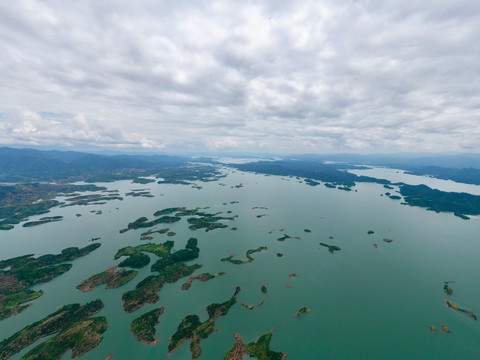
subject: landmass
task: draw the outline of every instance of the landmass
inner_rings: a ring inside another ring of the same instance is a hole
[[[404,184],[400,186],[400,192],[404,199],[405,203],[411,206],[415,206],[422,207],[435,212],[452,212],[454,215],[467,220],[469,215],[480,215],[480,196],[466,193],[450,192],[441,191],[436,189],[432,189],[425,185],[408,185]]]
[[[297,312],[295,315],[296,319],[297,318],[303,314],[307,312],[311,312],[311,310],[309,308],[305,307],[301,307]]]
[[[287,239],[302,239],[299,237],[293,237],[286,234],[285,233],[282,237],[278,238],[277,237],[277,241],[285,241]]]
[[[254,341],[247,344],[244,343],[242,337],[238,334],[234,334],[236,341],[232,348],[228,351],[223,360],[243,360],[248,355],[255,358],[259,360],[287,360],[287,355],[283,353],[270,350],[270,345],[271,339],[275,330],[275,328],[262,335]]]
[[[102,245],[99,243],[95,243],[80,249],[76,247],[67,248],[62,250],[60,254],[55,255],[49,254],[34,258],[32,254],[21,256],[0,261],[0,294],[0,320],[13,316],[26,309],[33,304],[23,305],[24,303],[35,299],[43,295],[43,291],[35,291],[28,289],[32,286],[39,283],[48,282],[52,280],[56,277],[70,270],[72,264],[66,262],[88,254]]]
[[[118,250],[114,258],[116,260],[123,256],[127,256],[127,259],[124,260],[118,265],[122,267],[127,267],[141,268],[147,265],[150,261],[150,257],[142,252],[146,252],[154,254],[160,257],[167,257],[170,255],[170,251],[174,244],[173,241],[167,241],[160,244],[151,243],[138,245],[134,247],[130,246]]]
[[[443,331],[447,333],[450,333],[451,331],[449,327],[445,325],[443,325],[441,326],[442,330]]]
[[[234,293],[230,299],[222,303],[214,303],[207,306],[206,310],[208,314],[208,319],[202,323],[197,315],[189,315],[184,318],[179,325],[176,332],[172,335],[168,349],[169,354],[177,350],[185,341],[190,340],[190,348],[192,360],[198,359],[200,357],[202,350],[200,346],[201,340],[209,337],[214,330],[215,322],[219,317],[227,314],[230,309],[237,301],[236,296],[242,290],[237,286]]]
[[[141,342],[149,344],[156,344],[155,336],[156,332],[155,326],[159,324],[160,320],[159,319],[161,314],[165,311],[164,307],[161,307],[145,313],[132,321],[130,328],[136,339]]]
[[[54,199],[60,195],[69,194],[81,191],[98,191],[106,188],[93,185],[68,185],[37,183],[23,184],[0,185],[0,230],[9,230],[21,222],[27,221],[29,217],[48,213],[51,208],[59,206],[65,203]]]
[[[182,285],[181,290],[186,290],[190,289],[192,282],[196,279],[203,282],[206,281],[210,280],[218,276],[221,276],[227,274],[224,272],[222,272],[217,274],[213,275],[209,273],[205,273],[197,275],[194,274],[190,276],[190,278]]]
[[[466,310],[454,304],[450,301],[447,299],[444,300],[444,301],[446,305],[449,309],[454,309],[458,311],[463,312],[470,316],[472,319],[477,320],[477,318],[475,314],[472,311]]]
[[[196,238],[190,238],[187,242],[185,249],[179,250],[171,254],[170,251],[173,246],[173,241],[168,241],[161,245],[169,244],[155,254],[161,258],[152,265],[152,270],[161,273],[158,275],[151,275],[146,278],[137,284],[135,289],[127,292],[122,295],[123,305],[126,312],[132,312],[141,307],[146,303],[153,304],[159,300],[159,295],[156,293],[161,290],[164,284],[168,283],[172,284],[184,277],[189,276],[202,266],[198,264],[188,266],[181,261],[191,260],[198,257],[199,251]]]
[[[448,284],[451,282],[449,281],[444,281],[444,289],[443,287],[444,292],[448,295],[452,295],[453,294],[453,290]]]
[[[93,290],[97,285],[107,284],[106,287],[107,289],[111,289],[119,287],[123,285],[131,280],[137,276],[138,271],[121,269],[118,271],[115,270],[119,267],[114,267],[110,268],[101,273],[92,276],[88,279],[83,281],[75,287],[81,291],[86,292]]]
[[[0,343],[0,359],[6,359],[33,344],[40,339],[51,335],[58,334],[45,342],[35,347],[25,355],[21,359],[60,359],[68,349],[72,349],[72,355],[75,359],[97,346],[102,340],[102,333],[106,331],[108,325],[105,317],[90,317],[103,308],[103,302],[98,299],[84,305],[76,304],[65,305],[57,311],[17,332]]]
[[[304,229],[304,232],[309,233],[311,233],[311,230],[309,229]]]
[[[63,216],[53,216],[51,217],[43,217],[41,218],[37,221],[26,222],[21,226],[25,227],[29,227],[36,226],[52,222],[61,221],[63,220]]]
[[[223,258],[219,261],[226,262],[230,262],[237,265],[249,263],[255,260],[250,256],[254,253],[268,250],[268,248],[264,246],[262,246],[255,249],[251,249],[247,250],[246,255],[246,256],[248,260],[244,261],[235,259],[233,259],[234,255],[229,255],[231,256]]]
[[[321,246],[327,247],[329,252],[332,254],[336,251],[340,251],[341,249],[341,248],[335,245],[331,245],[324,243],[320,243]]]

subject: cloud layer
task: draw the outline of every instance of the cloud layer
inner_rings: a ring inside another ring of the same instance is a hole
[[[127,149],[206,151],[321,152],[480,151],[480,2],[472,0],[449,1],[443,0],[373,2],[368,0],[346,1],[182,1],[45,1],[20,0],[0,2],[0,79],[0,143],[10,144],[70,146],[74,148],[93,146]]]

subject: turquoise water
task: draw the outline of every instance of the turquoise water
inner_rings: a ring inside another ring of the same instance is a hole
[[[234,342],[233,333],[240,333],[247,342],[276,327],[270,349],[287,353],[289,359],[476,359],[480,351],[480,324],[466,315],[446,308],[444,304],[443,280],[454,280],[451,301],[480,315],[480,285],[478,256],[480,252],[480,223],[477,217],[464,221],[450,214],[439,214],[408,206],[380,195],[388,190],[377,184],[363,183],[356,186],[357,192],[346,192],[321,186],[309,187],[295,179],[228,171],[229,175],[218,182],[200,183],[201,190],[182,185],[132,184],[128,181],[102,184],[123,194],[131,189],[150,189],[155,198],[126,198],[122,201],[111,201],[101,206],[80,206],[52,210],[51,215],[64,215],[65,221],[28,228],[19,227],[1,234],[1,258],[30,254],[56,253],[68,246],[85,246],[92,237],[101,237],[102,247],[85,257],[75,260],[70,271],[51,282],[35,287],[45,292],[31,308],[16,316],[0,322],[0,338],[4,338],[54,311],[61,305],[101,298],[106,306],[99,314],[107,317],[109,327],[100,346],[85,354],[81,359],[103,359],[111,353],[114,360],[131,359],[189,359],[190,355],[188,343],[183,344],[177,352],[167,356],[168,340],[184,316],[197,313],[202,321],[208,318],[205,309],[208,304],[230,299],[236,286],[243,288],[238,297],[239,303],[258,304],[264,297],[259,288],[264,283],[270,295],[262,306],[251,311],[237,304],[216,322],[217,331],[201,343],[203,359],[222,359]],[[174,206],[201,207],[210,206],[209,212],[230,211],[239,218],[224,223],[239,230],[218,229],[210,232],[188,230],[186,219],[167,227],[178,234],[171,238],[156,233],[155,241],[175,240],[175,249],[183,248],[188,238],[193,236],[199,239],[200,255],[196,262],[204,265],[197,273],[226,271],[226,275],[204,282],[194,281],[190,290],[182,292],[183,279],[172,285],[164,285],[157,304],[149,304],[130,314],[123,312],[121,295],[151,273],[148,266],[131,282],[118,289],[108,290],[103,286],[84,294],[75,288],[79,282],[120,262],[112,258],[119,248],[140,243],[141,229],[119,234],[119,230],[140,216],[151,217],[156,210]],[[157,327],[157,345],[147,345],[137,342],[129,330],[130,322],[138,316],[161,305],[166,308]],[[236,258],[245,259],[245,251],[259,246],[267,246],[269,250],[254,254],[255,262],[242,265],[223,263],[218,260],[234,252]],[[338,245],[342,250],[332,255],[319,242]],[[296,319],[295,312],[304,305],[312,311]],[[276,241],[284,233],[302,238]],[[439,330],[442,324],[448,325],[453,332],[447,335]],[[437,334],[432,334],[428,328],[431,324],[437,326]],[[251,210],[256,206],[265,206],[268,210]],[[423,178],[427,186],[436,179]],[[102,210],[102,215],[94,215],[90,210]],[[383,242],[383,238],[394,239],[390,244]],[[11,358],[19,359],[27,350]],[[243,182],[243,188],[230,187]],[[298,278],[287,278],[294,271]],[[286,254],[281,259],[274,252]],[[269,214],[258,219],[258,214]]]

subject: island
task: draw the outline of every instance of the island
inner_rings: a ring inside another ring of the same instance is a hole
[[[441,327],[443,332],[444,331],[446,333],[450,333],[451,331],[449,327],[445,325],[442,325]]]
[[[194,274],[190,276],[190,278],[182,285],[181,290],[186,290],[190,289],[192,282],[196,279],[203,282],[206,281],[210,280],[216,277],[221,276],[227,274],[224,272],[220,272],[220,273],[213,275],[209,273],[205,273],[197,275]]]
[[[369,234],[374,234],[374,231],[373,230],[369,230],[367,233],[367,234],[371,235]]]
[[[240,287],[236,287],[234,294],[230,299],[222,303],[214,303],[207,306],[206,310],[208,315],[208,319],[201,323],[198,315],[189,315],[184,318],[179,325],[176,332],[171,336],[169,345],[168,346],[168,354],[172,353],[178,349],[185,341],[190,340],[190,348],[192,359],[193,360],[200,358],[201,352],[200,341],[209,337],[215,329],[215,322],[219,317],[227,314],[232,306],[237,302],[236,297],[241,290]]]
[[[242,360],[246,358],[246,356],[253,357],[260,360],[287,360],[287,355],[283,353],[270,350],[270,345],[271,339],[275,330],[275,328],[262,335],[254,341],[247,344],[244,343],[242,338],[238,333],[234,334],[236,341],[232,348],[228,351],[223,360]]]
[[[470,316],[473,320],[476,320],[477,318],[475,314],[472,311],[466,310],[454,304],[450,301],[446,299],[444,301],[446,305],[449,309],[454,309],[458,311],[463,312]]]
[[[41,218],[37,221],[26,222],[21,226],[25,227],[29,227],[36,226],[52,222],[62,221],[63,220],[63,216],[53,216],[51,217],[43,217]]]
[[[95,185],[67,185],[39,183],[0,185],[0,230],[11,230],[15,225],[25,221],[31,216],[45,214],[49,212],[51,208],[65,204],[55,198],[60,195],[71,194],[80,191],[99,191],[107,188],[99,187]]]
[[[160,244],[151,243],[138,245],[134,247],[130,246],[119,249],[114,257],[115,261],[116,260],[123,256],[127,256],[127,258],[120,263],[119,266],[124,267],[128,267],[141,268],[147,265],[150,261],[150,257],[142,252],[146,252],[154,254],[160,257],[167,257],[170,255],[170,251],[174,244],[174,241],[167,241]]]
[[[43,295],[43,291],[34,291],[28,288],[36,284],[51,281],[56,277],[70,270],[72,264],[66,262],[86,255],[100,247],[101,243],[95,243],[80,249],[76,247],[67,248],[62,250],[61,253],[56,255],[50,254],[43,255],[37,258],[32,254],[21,256],[0,261],[0,320],[13,316],[26,309],[33,304],[22,305]]]
[[[106,331],[108,325],[105,317],[90,317],[103,308],[103,302],[98,299],[83,305],[77,303],[64,306],[55,312],[40,320],[22,329],[0,343],[0,359],[6,359],[33,344],[42,338],[53,335],[55,336],[44,342],[36,346],[21,358],[26,360],[35,359],[60,359],[67,350],[72,349],[72,356],[76,358],[97,346],[102,340],[102,333]]]
[[[163,306],[161,307],[145,313],[132,321],[130,328],[136,339],[141,342],[148,344],[156,344],[155,336],[156,332],[155,326],[159,324],[160,320],[159,321],[160,316],[165,310]]]
[[[394,241],[392,239],[384,238],[383,237],[383,241],[387,243],[391,243]]]
[[[443,289],[446,294],[450,296],[451,295],[453,294],[453,290],[449,285],[450,282],[451,284],[451,281],[444,281],[444,287]]]
[[[161,273],[158,275],[151,275],[146,278],[137,284],[135,289],[124,293],[122,297],[125,312],[132,312],[141,307],[146,303],[153,304],[159,300],[159,296],[156,292],[160,291],[165,283],[173,284],[180,279],[189,276],[203,265],[196,264],[188,266],[182,262],[198,258],[199,251],[196,238],[190,238],[187,242],[185,249],[179,250],[171,254],[170,251],[173,246],[173,241],[168,241],[163,244],[152,244],[157,246],[164,245],[163,249],[157,251],[156,255],[162,257],[152,265],[151,270]]]
[[[334,245],[330,245],[325,243],[320,243],[321,246],[327,247],[329,252],[332,254],[334,254],[335,251],[339,251],[342,249],[339,247]]]
[[[432,333],[436,333],[436,327],[434,325],[430,325],[429,328]]]
[[[252,310],[256,307],[258,307],[264,304],[265,300],[269,297],[268,291],[265,285],[262,284],[260,289],[261,291],[265,296],[265,297],[260,303],[255,306],[256,305],[249,305],[245,303],[241,303],[241,305],[250,310]]]
[[[301,307],[297,312],[295,315],[295,318],[297,318],[303,314],[307,312],[311,312],[311,310],[309,308],[305,307]]]
[[[311,230],[309,229],[304,229],[304,232],[309,233],[311,233]]]
[[[302,239],[299,237],[293,237],[288,235],[284,233],[285,234],[281,237],[276,239],[278,240],[276,241],[285,241],[287,239]]]
[[[466,193],[448,192],[432,189],[425,185],[412,185],[402,184],[400,187],[400,192],[403,197],[406,204],[413,206],[423,207],[429,210],[437,212],[451,212],[455,215],[463,219],[468,220],[468,215],[480,215],[480,196]]]
[[[256,249],[251,249],[247,250],[246,255],[246,256],[248,260],[244,261],[235,259],[233,259],[234,255],[233,254],[228,257],[223,258],[219,261],[224,262],[229,262],[237,265],[249,263],[254,261],[254,258],[250,256],[254,253],[268,250],[268,248],[264,246],[261,246]]]
[[[92,291],[97,285],[107,284],[105,289],[111,289],[119,287],[125,284],[137,276],[138,271],[121,269],[118,271],[115,270],[119,267],[115,266],[115,267],[110,268],[101,273],[94,275],[78,284],[76,288],[84,292]]]

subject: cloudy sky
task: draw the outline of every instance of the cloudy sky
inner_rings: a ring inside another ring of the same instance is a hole
[[[165,1],[112,1],[16,0],[0,2],[0,145],[53,146],[74,149],[102,148],[125,151],[237,151],[295,153],[434,151],[479,152],[480,145],[480,0],[414,0],[215,1],[187,0]]]

